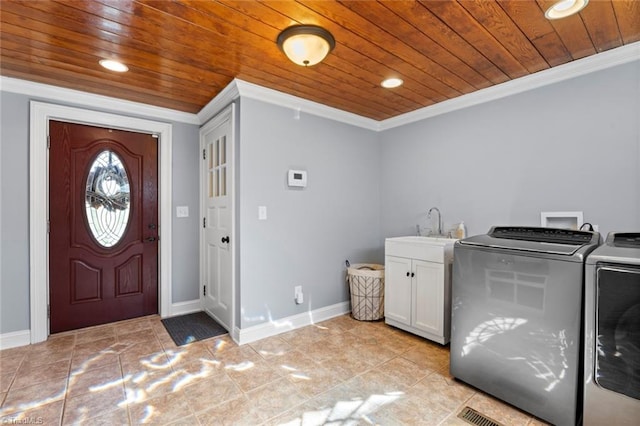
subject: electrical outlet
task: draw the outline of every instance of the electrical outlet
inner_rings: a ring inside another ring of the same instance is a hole
[[[294,288],[294,299],[296,304],[302,304],[304,300],[303,296],[302,287],[303,286],[297,286],[295,287]]]

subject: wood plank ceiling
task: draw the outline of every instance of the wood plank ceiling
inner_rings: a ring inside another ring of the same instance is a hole
[[[640,0],[592,0],[580,14],[554,22],[544,18],[544,11],[554,2],[549,0],[373,1],[260,1],[56,0],[26,1],[0,0],[0,74],[105,95],[196,114],[235,77],[376,120],[382,120],[640,40]],[[321,64],[306,68],[291,63],[274,43],[280,31],[293,24],[317,24],[329,30],[336,39],[336,48]],[[119,59],[129,66],[130,72],[119,74],[103,70],[97,61],[103,58]],[[404,86],[390,90],[379,87],[382,79],[393,76],[403,78]]]

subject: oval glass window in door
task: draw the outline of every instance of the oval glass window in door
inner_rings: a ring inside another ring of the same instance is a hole
[[[124,235],[129,221],[130,205],[130,188],[127,173],[119,156],[114,152],[108,149],[99,153],[91,165],[86,183],[85,199],[87,220],[91,233],[98,244],[106,248],[116,245]]]

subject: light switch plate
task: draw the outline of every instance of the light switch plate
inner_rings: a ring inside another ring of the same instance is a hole
[[[189,210],[188,206],[177,206],[176,209],[176,217],[181,218],[188,217],[189,215]]]
[[[267,207],[265,206],[259,206],[258,209],[258,220],[266,220],[267,218]]]

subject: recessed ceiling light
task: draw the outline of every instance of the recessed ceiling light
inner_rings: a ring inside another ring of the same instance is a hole
[[[118,61],[107,59],[103,59],[99,61],[100,65],[109,70],[117,72],[125,72],[129,70],[129,68],[124,64]]]
[[[381,86],[385,88],[395,88],[400,86],[403,84],[403,80],[399,78],[390,78],[386,79],[381,82]]]
[[[545,13],[545,17],[551,20],[564,18],[570,16],[579,12],[587,6],[589,0],[560,0],[552,5]]]

